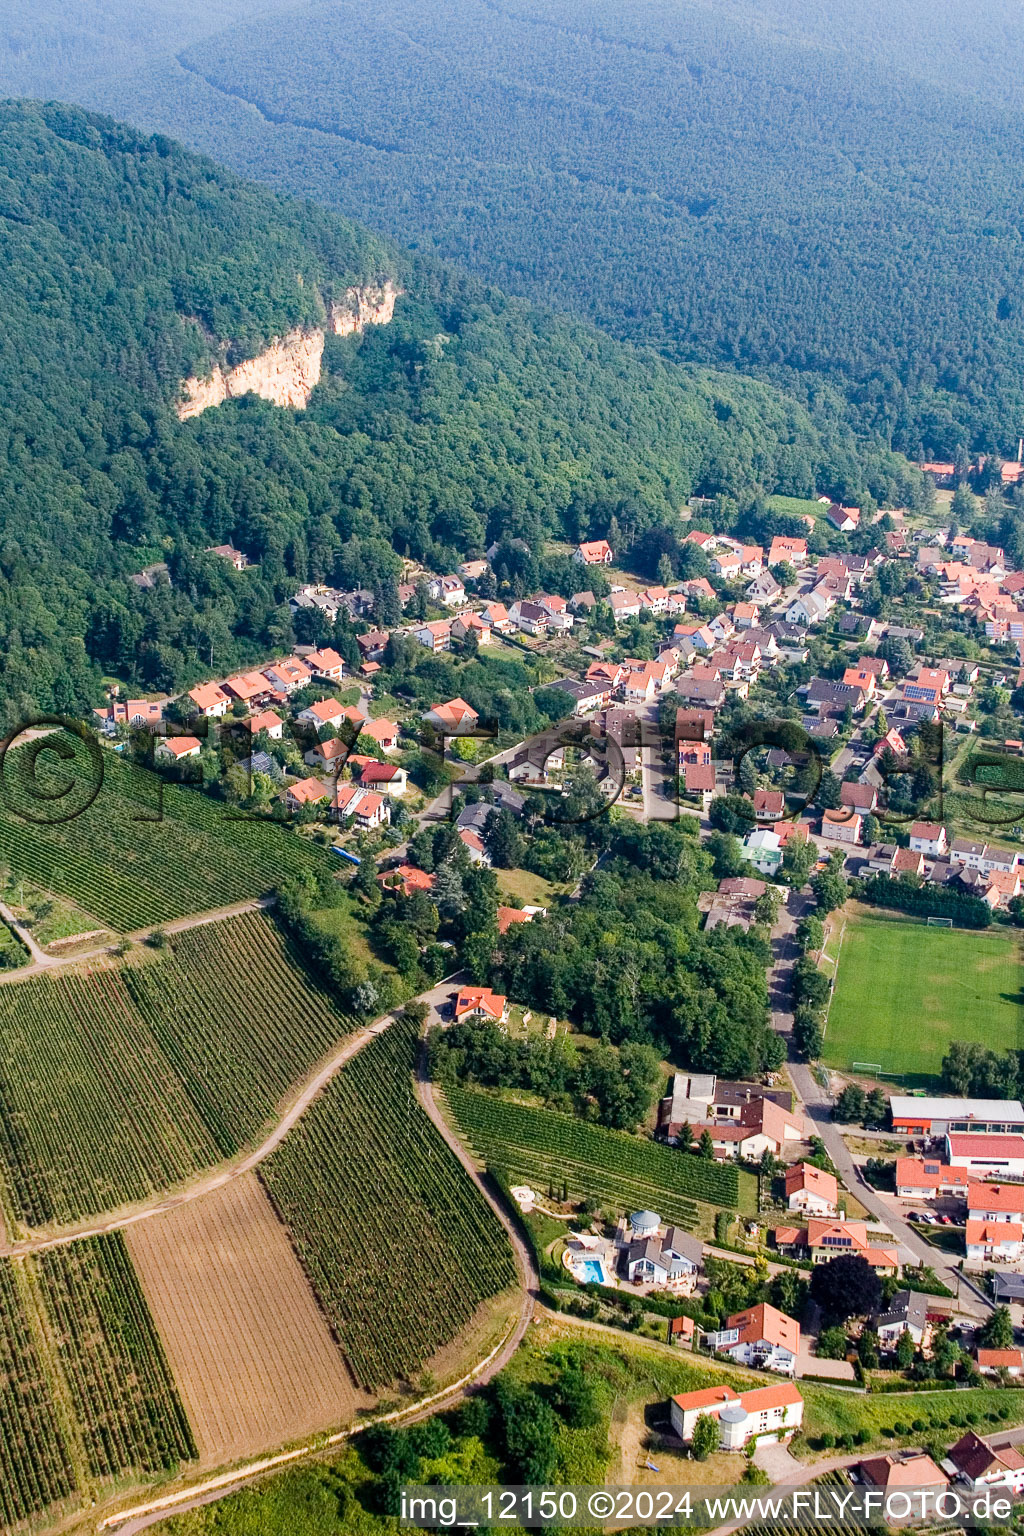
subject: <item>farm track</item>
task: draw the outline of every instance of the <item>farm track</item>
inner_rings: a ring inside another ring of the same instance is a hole
[[[179,1193],[151,1202],[143,1202],[106,1217],[75,1224],[46,1235],[7,1243],[0,1248],[0,1257],[14,1257],[43,1252],[73,1242],[128,1228],[139,1222],[199,1199],[252,1171],[276,1150],[309,1106],[345,1063],[393,1021],[389,1017],[348,1036],[298,1089],[272,1131],[256,1148],[229,1165],[216,1168]]]
[[[33,957],[29,964],[15,970],[0,972],[0,985],[12,984],[116,954],[124,939],[139,944],[158,931],[171,935],[272,907],[273,897],[249,899],[163,923],[155,924],[129,932],[114,942],[110,942],[67,956],[50,954],[39,946],[29,930],[4,904],[0,902],[0,917],[9,924],[26,945]]]
[[[373,1423],[413,1423],[451,1407],[463,1397],[490,1381],[512,1358],[538,1312],[539,1280],[529,1249],[504,1208],[495,1200],[469,1153],[449,1127],[437,1104],[421,1053],[415,1080],[415,1094],[424,1111],[497,1217],[512,1244],[522,1292],[516,1321],[499,1345],[456,1382],[414,1405],[363,1421],[357,1428],[342,1430],[328,1437],[318,1436],[305,1445],[234,1469],[197,1485],[110,1516],[100,1521],[99,1530],[118,1530],[120,1536],[132,1536],[168,1518],[211,1504],[249,1485],[315,1455],[320,1456],[340,1446]],[[349,1043],[359,1050],[388,1025],[389,1020],[376,1024]]]

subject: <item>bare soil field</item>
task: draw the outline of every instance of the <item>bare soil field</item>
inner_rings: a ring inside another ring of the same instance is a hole
[[[205,1466],[217,1466],[347,1422],[372,1400],[358,1393],[310,1289],[286,1233],[254,1175],[249,1174],[196,1201],[137,1224],[126,1233],[129,1249],[163,1342]]]

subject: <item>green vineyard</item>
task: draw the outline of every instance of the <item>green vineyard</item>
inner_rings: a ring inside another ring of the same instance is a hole
[[[43,1253],[38,1261],[44,1296],[57,1342],[57,1356],[64,1373],[81,1430],[91,1473],[98,1478],[134,1470],[149,1472],[169,1471],[196,1456],[196,1447],[165,1356],[120,1232]]]
[[[478,1304],[515,1283],[515,1266],[507,1234],[417,1101],[411,1084],[416,1048],[416,1030],[400,1021],[357,1055],[321,1095],[280,1148],[260,1167],[260,1176],[289,1231],[323,1311],[334,1330],[360,1386],[373,1391],[412,1375],[469,1322]]]
[[[0,1181],[8,1214],[28,1227],[71,1221],[137,1200],[189,1177],[256,1139],[284,1095],[353,1025],[305,970],[270,918],[254,913],[186,930],[167,951],[116,970],[42,977],[0,989]]]
[[[59,1426],[53,1393],[32,1334],[19,1288],[18,1278],[10,1262],[0,1262],[0,1512],[6,1529],[47,1506],[68,1497],[73,1492],[74,1480],[70,1455]]]
[[[483,1091],[453,1087],[446,1090],[447,1100],[460,1133],[484,1162],[542,1190],[566,1186],[575,1198],[588,1196],[620,1210],[652,1208],[667,1220],[694,1229],[699,1219],[698,1203],[734,1209],[741,1203],[741,1178],[750,1179],[734,1167],[713,1163],[679,1151],[551,1111],[505,1101]]]
[[[67,731],[59,739],[72,745],[76,758],[55,768],[41,754],[34,767],[30,749],[18,746],[5,758],[0,809],[0,858],[16,877],[70,898],[103,923],[122,933],[263,894],[316,862],[327,867],[327,851],[272,821],[230,820],[230,808],[195,788],[164,782],[157,774],[123,761],[108,750],[101,750],[103,781],[93,802],[86,806],[91,766],[84,747]],[[60,816],[62,806],[71,819],[46,822],[40,816]],[[57,794],[70,783],[79,793]],[[52,801],[40,801],[42,792],[56,796]]]

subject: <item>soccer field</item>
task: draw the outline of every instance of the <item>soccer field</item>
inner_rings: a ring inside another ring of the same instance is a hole
[[[829,1065],[848,1070],[853,1062],[878,1063],[883,1072],[901,1074],[909,1085],[935,1088],[947,1045],[954,1039],[979,1042],[993,1049],[1024,1048],[1024,993],[1022,989],[1020,939],[1014,930],[996,929],[979,932],[933,927],[918,922],[859,913],[848,915],[840,953],[838,977],[826,1029],[823,1060]]]

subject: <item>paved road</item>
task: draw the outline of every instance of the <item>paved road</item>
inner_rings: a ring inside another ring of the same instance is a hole
[[[954,1294],[959,1293],[961,1309],[973,1315],[984,1316],[992,1310],[992,1303],[967,1276],[959,1274],[955,1258],[932,1246],[866,1182],[831,1116],[832,1100],[818,1083],[809,1067],[802,1062],[790,1061],[789,1068],[794,1086],[844,1183],[875,1218],[894,1233],[902,1251],[900,1257],[905,1262],[922,1263],[929,1265]]]

